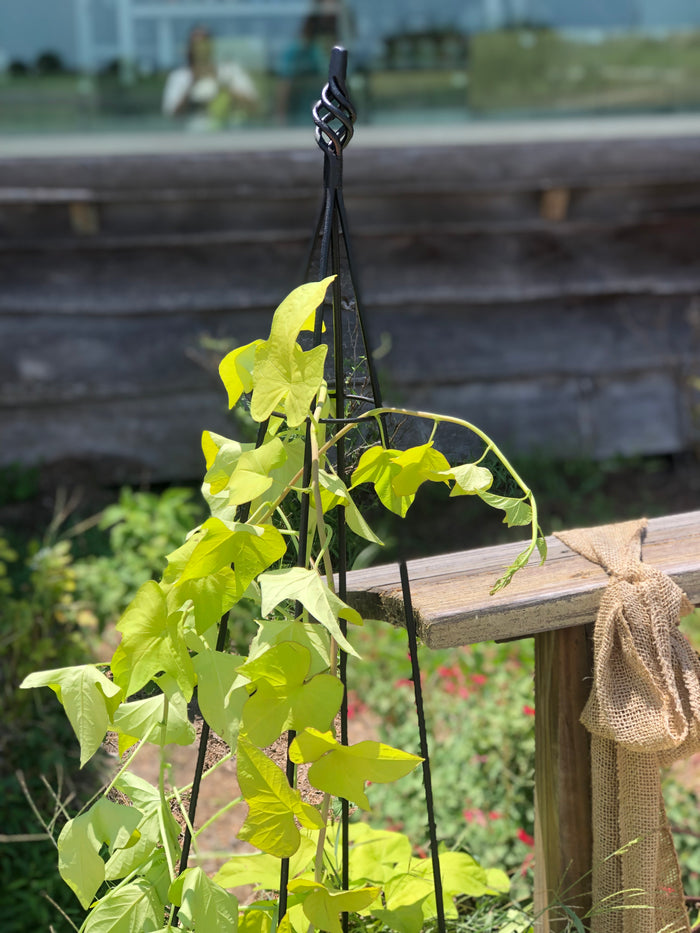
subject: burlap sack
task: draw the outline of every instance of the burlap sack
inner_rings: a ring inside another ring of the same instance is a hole
[[[681,616],[693,608],[683,593],[667,575],[641,562],[641,541],[647,520],[642,520],[557,534],[568,547],[603,567],[610,576],[595,623],[593,686],[580,720],[591,733],[593,824],[593,933],[669,933],[690,930],[678,863],[662,799],[659,767],[700,751],[700,659],[677,627]]]

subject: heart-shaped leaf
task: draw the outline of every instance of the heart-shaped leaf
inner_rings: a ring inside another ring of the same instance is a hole
[[[270,854],[283,858],[292,856],[300,846],[300,835],[295,818],[304,826],[311,829],[320,829],[324,824],[319,812],[301,799],[299,792],[290,787],[284,772],[243,736],[239,736],[237,751],[237,776],[241,791],[249,807],[249,813],[239,833],[239,838]]]
[[[313,729],[307,729],[295,738],[290,747],[289,758],[297,764],[313,762],[308,773],[308,782],[320,790],[357,803],[362,809],[369,810],[369,802],[364,792],[364,784],[368,781],[375,783],[390,783],[409,773],[421,762],[421,758],[379,742],[365,741],[349,746],[340,745],[330,732],[321,733]]]

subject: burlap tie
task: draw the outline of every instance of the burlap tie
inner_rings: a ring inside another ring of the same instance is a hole
[[[593,686],[580,720],[591,733],[593,850],[593,933],[669,933],[689,930],[678,862],[662,799],[659,768],[700,750],[700,660],[678,627],[680,617],[693,609],[680,588],[665,574],[641,562],[641,538],[647,523],[643,520],[557,534],[568,547],[603,567],[611,578],[603,594],[595,625]]]

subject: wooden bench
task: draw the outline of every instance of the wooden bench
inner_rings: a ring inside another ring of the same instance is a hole
[[[605,572],[550,537],[548,559],[541,568],[533,558],[507,588],[492,596],[488,594],[496,578],[524,547],[521,542],[408,562],[412,601],[419,635],[427,648],[438,649],[484,642],[535,637],[535,767],[536,851],[534,904],[540,930],[547,931],[551,923],[545,908],[558,899],[584,916],[590,907],[590,875],[592,854],[589,735],[578,720],[591,688],[593,624],[608,577]],[[643,544],[643,561],[667,573],[683,589],[694,604],[700,603],[700,511],[650,520]],[[367,617],[403,624],[403,605],[398,565],[388,565],[351,573],[348,578],[348,600]]]

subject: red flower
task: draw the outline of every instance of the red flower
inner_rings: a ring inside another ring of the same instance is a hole
[[[523,705],[522,712],[527,716],[535,716],[535,708],[531,706],[527,705]]]
[[[467,823],[473,823],[480,826],[486,826],[486,815],[483,810],[476,808],[478,809],[465,809],[463,812],[463,817]]]
[[[487,680],[486,675],[482,674],[474,673],[471,678],[473,684],[477,686],[482,686],[486,684]]]
[[[395,687],[413,687],[413,681],[410,679],[402,678],[395,681],[394,684]]]
[[[524,829],[520,828],[517,834],[517,838],[526,845],[530,847],[534,847],[535,841],[533,837],[527,833]]]
[[[503,814],[499,812],[495,811],[490,811],[488,814],[488,819],[494,821],[492,820],[497,820],[503,818]]]

